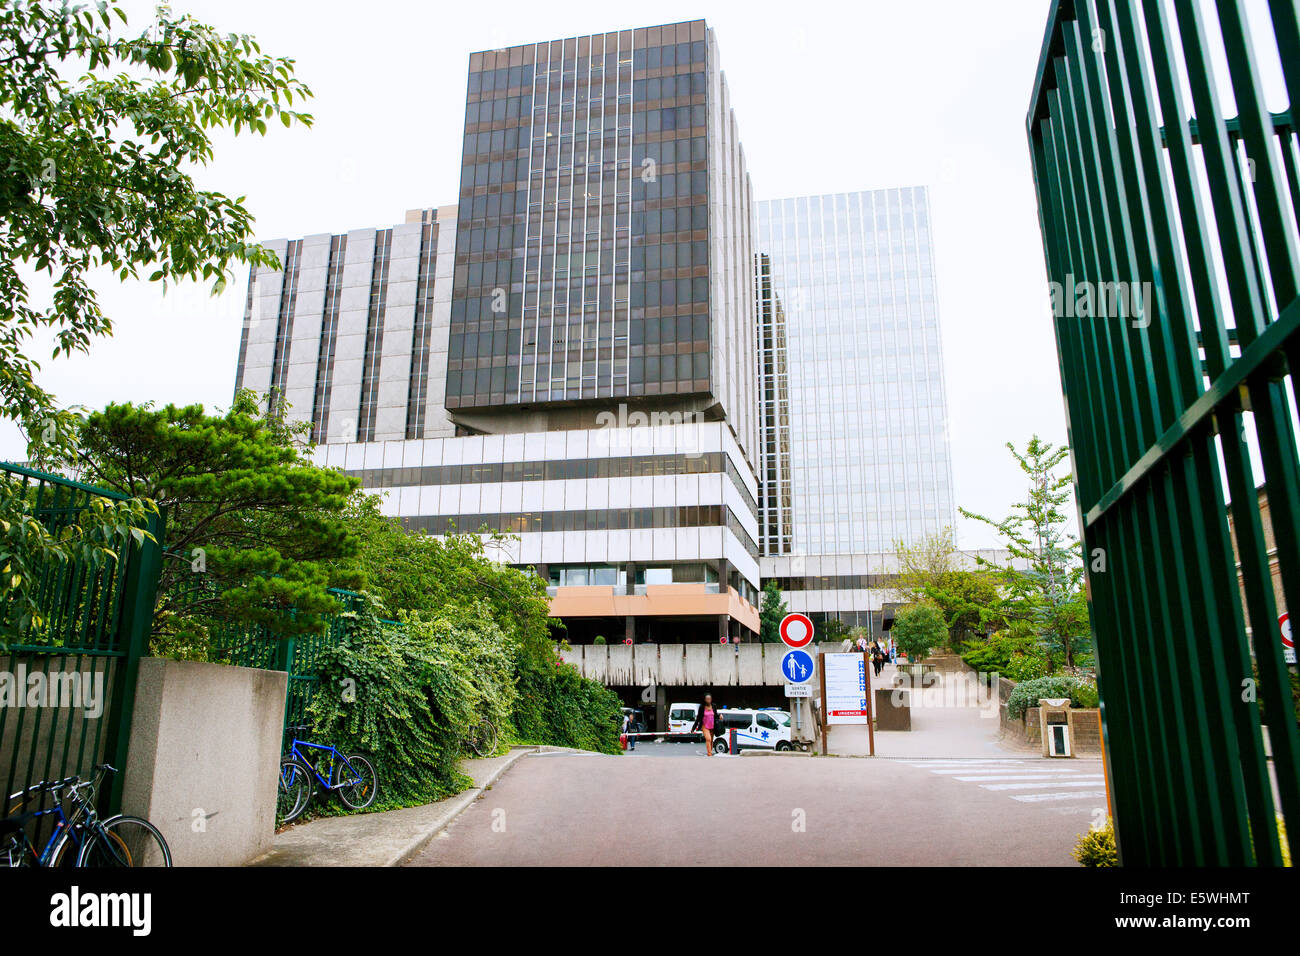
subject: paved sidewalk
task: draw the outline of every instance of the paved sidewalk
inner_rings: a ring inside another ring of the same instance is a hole
[[[956,757],[985,758],[1020,753],[1001,740],[996,698],[982,706],[977,704],[976,685],[965,673],[943,673],[932,687],[910,691],[912,729],[908,731],[875,731],[876,756],[897,758]],[[828,750],[831,755],[858,756],[869,754],[869,739],[866,725],[833,725],[828,736]],[[872,679],[873,688],[892,688],[897,670],[893,665],[887,665],[881,675]]]
[[[459,769],[474,779],[474,785],[461,793],[432,804],[389,811],[322,818],[292,827],[275,837],[273,849],[247,864],[253,866],[399,866],[413,856],[497,781],[514,762],[529,754],[548,752],[576,752],[563,748],[530,746],[512,748],[510,752],[500,757],[461,760]]]

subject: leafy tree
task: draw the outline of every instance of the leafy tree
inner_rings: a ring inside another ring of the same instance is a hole
[[[998,572],[1003,592],[997,610],[1010,622],[1028,622],[1049,656],[1060,659],[1067,667],[1075,667],[1077,658],[1090,650],[1090,637],[1086,601],[1083,591],[1083,564],[1078,540],[1067,533],[1064,507],[1071,497],[1071,474],[1056,472],[1069,453],[1065,446],[1056,447],[1034,435],[1021,455],[1011,442],[1006,445],[1029,480],[1028,499],[1013,506],[1011,514],[999,521],[959,508],[964,517],[983,522],[998,531],[1012,560],[1003,566],[981,559],[980,564]]]
[[[1000,611],[999,579],[996,573],[985,570],[970,571],[958,569],[957,551],[953,529],[946,527],[940,531],[924,537],[911,546],[900,540],[894,545],[899,569],[895,588],[906,603],[928,602],[935,605],[943,616],[949,632],[948,645],[956,648],[971,637],[1003,626],[1004,618]]]
[[[162,7],[143,30],[130,31],[122,8],[103,2],[80,4],[8,0],[0,8],[0,419],[14,420],[29,438],[29,457],[41,461],[62,458],[79,427],[77,414],[63,408],[35,381],[40,362],[24,350],[35,333],[45,329],[53,335],[53,356],[88,350],[92,338],[112,334],[112,321],[101,309],[88,277],[95,269],[107,269],[122,280],[145,277],[151,281],[214,280],[214,293],[223,289],[234,263],[276,266],[275,256],[252,242],[253,220],[241,199],[196,187],[188,170],[208,163],[213,155],[211,136],[219,129],[265,133],[269,121],[310,124],[311,116],[289,108],[311,93],[293,74],[293,60],[265,56],[251,36],[223,33]],[[9,552],[0,592],[9,616],[40,627],[32,570],[53,561],[100,561],[136,536],[151,507],[146,503],[115,503],[86,516],[100,523],[55,533],[22,507],[21,494],[0,493],[0,522]],[[33,297],[28,284],[34,275],[48,281],[52,293]]]
[[[781,591],[775,580],[769,580],[763,587],[763,596],[760,607],[760,641],[764,643],[780,643],[779,625],[782,619],[789,613],[787,603],[783,600]]]
[[[330,585],[360,585],[361,573],[343,563],[356,557],[360,543],[344,512],[359,480],[313,466],[299,437],[304,426],[286,425],[282,410],[262,411],[255,393],[243,389],[226,414],[210,415],[199,405],[154,409],[151,405],[113,404],[87,417],[80,433],[75,461],[86,481],[158,504],[165,512],[167,545],[154,621],[154,635],[173,634],[212,618],[264,623],[283,633],[313,630],[339,606],[326,590]]]
[[[819,641],[831,643],[838,643],[850,637],[851,629],[838,618],[826,618],[816,624],[816,635]]]
[[[354,568],[364,580],[366,589],[378,597],[389,614],[396,616],[408,611],[431,617],[449,606],[479,606],[487,609],[517,650],[520,666],[550,668],[555,641],[552,628],[559,625],[550,618],[546,583],[535,574],[492,559],[489,553],[502,544],[507,536],[495,532],[454,534],[441,537],[406,532],[397,520],[381,513],[382,497],[358,492],[349,500],[345,521],[353,529],[362,545],[355,557],[339,562],[344,571]]]
[[[898,591],[904,603],[915,603],[928,597],[928,590],[940,581],[942,577],[957,570],[955,534],[950,526],[925,536],[910,545],[901,540],[896,542],[895,549],[898,571],[894,589]]]
[[[927,657],[933,648],[943,646],[947,638],[947,629],[940,611],[933,604],[919,603],[902,608],[896,616],[890,632],[897,647],[907,655],[909,662],[917,662]]]
[[[123,280],[148,276],[149,281],[214,280],[214,294],[222,291],[235,262],[276,266],[272,253],[251,242],[253,220],[242,200],[196,187],[186,167],[204,166],[213,158],[212,133],[222,127],[266,133],[268,119],[310,124],[311,116],[288,108],[311,92],[293,76],[293,60],[266,56],[250,36],[221,33],[186,16],[174,17],[165,6],[141,32],[128,31],[124,10],[106,3],[62,4],[10,0],[0,12],[0,221],[0,416],[18,421],[36,443],[70,433],[72,419],[56,415],[54,399],[34,382],[38,363],[22,352],[23,343],[40,327],[55,330],[55,355],[87,350],[92,337],[111,334],[112,326],[87,278],[92,269],[107,268]],[[32,271],[49,275],[55,289],[49,306],[33,305],[26,280]],[[51,417],[60,428],[47,430]]]

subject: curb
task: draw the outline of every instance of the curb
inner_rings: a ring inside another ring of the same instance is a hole
[[[542,747],[518,747],[512,749],[502,764],[480,784],[470,788],[448,799],[446,809],[432,824],[426,832],[422,833],[393,858],[380,865],[390,867],[399,867],[421,852],[429,843],[473,803],[492,787],[517,760],[532,753],[542,752]]]

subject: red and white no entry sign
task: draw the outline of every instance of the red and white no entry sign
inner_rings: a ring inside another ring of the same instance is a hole
[[[814,627],[812,622],[806,615],[799,613],[791,613],[782,619],[779,630],[782,641],[788,646],[795,648],[802,648],[808,645],[814,638]]]
[[[1289,618],[1289,612],[1283,612],[1279,617],[1279,624],[1281,632],[1281,638],[1284,648],[1290,649],[1294,649],[1294,642],[1292,630]]]

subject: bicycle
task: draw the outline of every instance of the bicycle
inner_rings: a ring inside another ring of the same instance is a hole
[[[304,813],[318,786],[338,793],[340,800],[352,810],[364,810],[374,802],[378,791],[377,776],[372,764],[364,755],[357,753],[345,755],[334,746],[309,742],[295,737],[287,754],[282,757],[278,784],[276,813],[277,827],[292,822]],[[318,767],[322,759],[325,763],[325,774]],[[319,755],[311,760],[312,752]]]
[[[468,730],[465,737],[465,743],[474,754],[480,757],[489,756],[495,753],[498,741],[496,728],[488,718],[484,717]]]
[[[109,763],[94,766],[96,775],[93,781],[85,781],[76,775],[52,782],[43,781],[10,796],[11,806],[20,808],[35,799],[41,804],[46,793],[55,799],[51,808],[9,814],[0,821],[0,863],[10,867],[59,867],[69,865],[69,850],[77,848],[70,865],[77,867],[120,867],[173,866],[170,850],[160,831],[146,819],[124,814],[101,819],[94,804],[95,796],[107,774],[117,772]],[[55,817],[52,833],[42,848],[38,849],[28,828],[34,824],[32,832],[39,832],[41,818]],[[64,810],[65,794],[72,805],[71,813]]]

